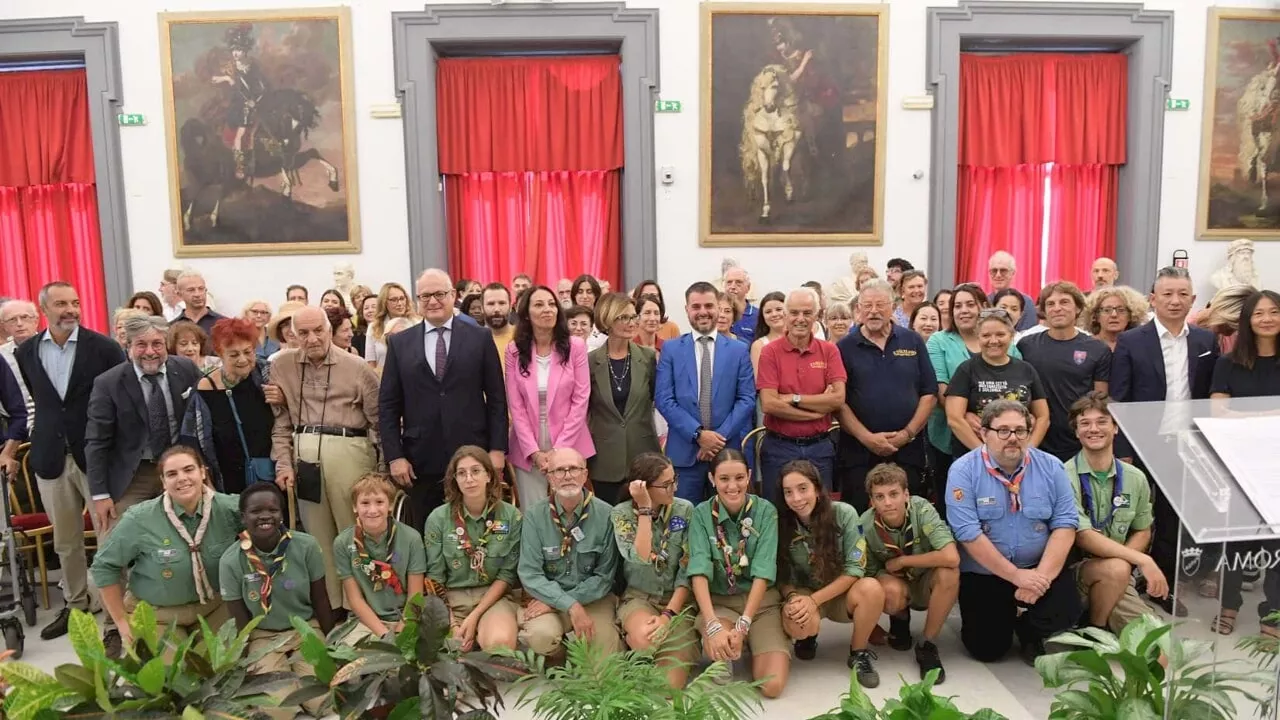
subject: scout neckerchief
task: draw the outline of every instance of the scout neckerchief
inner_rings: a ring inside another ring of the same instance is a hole
[[[194,583],[199,603],[206,604],[219,597],[208,577],[200,549],[206,531],[211,518],[214,491],[206,485],[203,489],[203,495],[199,511],[201,515],[194,540],[174,511],[172,498],[167,492],[163,494],[162,507],[168,519],[181,538],[189,547]]]
[[[808,569],[807,573],[810,577],[814,574],[817,562],[816,550],[812,542],[810,542],[811,532],[803,523],[797,522],[796,531],[790,544],[794,545],[803,543],[806,549]],[[797,571],[793,567],[793,573],[798,581],[799,576]]]
[[[911,520],[909,503],[905,513],[905,524],[902,529],[904,540],[901,546],[893,542],[890,530],[883,522],[877,512],[874,517],[874,525],[879,539],[892,557],[901,557],[914,551],[914,529]]]
[[[651,551],[649,560],[660,573],[665,568],[669,555],[667,548],[672,532],[671,522],[670,522],[674,507],[674,502],[665,506],[657,518],[661,528],[658,532],[658,543],[655,551]]]
[[[981,457],[988,473],[995,478],[1008,490],[1010,498],[1010,508],[1012,512],[1017,512],[1021,509],[1020,492],[1020,484],[1024,477],[1030,461],[1030,453],[1026,453],[1021,464],[1011,477],[1007,477],[1005,473],[991,461],[986,445],[981,446]]]
[[[735,522],[739,525],[740,537],[736,550],[737,560],[734,559],[735,551],[728,542],[724,528],[720,523],[720,502],[718,496],[712,499],[711,512],[713,523],[716,527],[716,542],[724,558],[727,584],[731,595],[736,591],[737,583],[736,577],[743,574],[750,563],[746,550],[747,540],[751,530],[752,521],[750,514],[755,500],[750,495],[738,517],[742,519]],[[735,520],[730,515],[729,520]]]
[[[484,567],[486,556],[486,547],[495,524],[496,505],[487,505],[481,515],[484,523],[484,530],[480,538],[473,544],[467,531],[465,522],[463,504],[459,502],[454,512],[455,535],[461,548],[470,560],[470,567],[478,576],[482,583],[487,583],[489,579]]]
[[[356,566],[366,574],[372,583],[374,592],[381,591],[384,586],[390,587],[397,596],[404,593],[399,577],[390,562],[394,554],[394,543],[396,532],[396,522],[388,517],[387,544],[387,560],[374,560],[366,550],[362,525],[358,522],[355,524],[353,538],[357,553]]]
[[[574,543],[582,541],[585,537],[582,528],[589,516],[590,507],[594,497],[594,492],[587,492],[584,500],[580,506],[581,512],[572,528],[566,529],[563,519],[558,508],[558,502],[553,499],[549,506],[551,518],[554,525],[561,535],[561,557],[567,557]]]
[[[271,595],[274,577],[286,568],[286,554],[292,535],[288,530],[284,530],[274,553],[268,555],[265,562],[258,554],[247,531],[243,531],[239,534],[240,546],[250,567],[261,579],[259,598],[264,616],[271,611]]]
[[[1114,510],[1122,506],[1124,501],[1122,468],[1118,459],[1114,459],[1115,477],[1113,485],[1112,500],[1107,509],[1106,515],[1100,520],[1097,516],[1092,492],[1091,472],[1079,472],[1079,479],[1084,504],[1087,509],[1093,529],[1100,531],[1107,530],[1114,514]],[[1076,457],[1076,469],[1079,471],[1079,458]]]

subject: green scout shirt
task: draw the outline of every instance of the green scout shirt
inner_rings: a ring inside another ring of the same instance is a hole
[[[558,499],[541,500],[524,516],[519,557],[518,574],[525,591],[537,599],[560,611],[567,611],[576,603],[586,605],[599,600],[611,592],[619,560],[612,536],[610,518],[611,506],[598,498],[592,498],[586,519],[581,523],[582,538],[572,543],[568,557],[562,557],[561,550],[562,535],[551,519],[551,501],[559,507]],[[584,508],[581,502],[576,512],[565,518],[565,528],[575,527]]]
[[[95,555],[91,571],[93,582],[98,588],[121,584],[123,571],[129,569],[128,589],[138,599],[157,607],[171,607],[198,602],[189,549],[166,515],[162,496],[129,507]],[[208,579],[215,588],[219,586],[219,562],[227,547],[233,544],[242,528],[237,496],[214,493],[211,514],[200,549]],[[176,503],[173,510],[193,539],[202,518],[199,508],[192,514],[188,514]]]
[[[387,585],[375,594],[370,577],[354,565],[357,555],[354,540],[354,525],[341,532],[334,541],[334,561],[339,579],[354,578],[360,589],[364,598],[381,621],[397,621],[402,618],[407,596],[396,592]],[[426,574],[426,563],[424,546],[421,535],[409,525],[396,521],[396,532],[390,562],[406,591],[409,574]],[[371,557],[380,560],[387,560],[386,534],[381,539],[365,535],[365,548]]]
[[[292,615],[308,621],[314,616],[310,592],[312,582],[325,579],[325,569],[320,544],[312,535],[294,530],[287,549],[284,563],[273,579],[270,597],[271,609],[258,627],[264,630],[279,631],[290,629]],[[219,562],[222,599],[227,602],[243,600],[252,618],[262,614],[260,595],[263,577],[252,569],[238,541],[227,548]],[[266,565],[276,554],[274,550],[261,558]]]
[[[652,553],[659,553],[662,535],[667,532],[666,557],[655,562],[637,555],[635,544],[639,520],[631,500],[614,507],[611,516],[615,542],[623,563],[623,572],[628,587],[649,595],[668,597],[679,587],[688,587],[687,569],[689,558],[688,528],[695,507],[688,501],[677,497],[669,507],[670,513],[664,524],[661,515],[655,515],[652,521]]]
[[[910,496],[907,511],[913,537],[911,554],[917,555],[939,550],[956,542],[946,522],[942,521],[933,504],[923,497]],[[861,529],[865,537],[867,559],[865,568],[868,577],[872,577],[885,572],[885,565],[894,555],[887,549],[874,524],[875,516],[874,509],[867,509],[860,518]],[[901,546],[906,542],[905,533],[907,525],[897,528],[885,527],[891,543]]]
[[[851,505],[833,500],[832,507],[836,522],[843,568],[842,574],[859,578],[864,576],[867,560],[866,552],[867,544],[863,536],[857,512]],[[813,570],[811,560],[810,534],[808,529],[798,525],[796,535],[790,540],[788,552],[794,576],[789,579],[790,584],[810,590],[817,590],[823,587]]]
[[[1113,491],[1116,475],[1115,464],[1105,472],[1093,473],[1084,455],[1080,453],[1063,464],[1070,479],[1078,511],[1079,531],[1094,529],[1102,532],[1107,537],[1122,544],[1126,542],[1131,532],[1150,528],[1153,521],[1153,509],[1149,483],[1144,473],[1133,465],[1117,460],[1121,468],[1120,491],[1118,495]],[[1083,501],[1081,483],[1084,478],[1088,480],[1093,501],[1092,516]],[[1094,517],[1106,526],[1095,528]]]
[[[726,541],[735,553],[740,539],[742,524],[747,518],[751,519],[745,550],[749,565],[737,580],[734,594],[747,594],[754,579],[765,579],[771,588],[776,580],[778,528],[777,510],[770,502],[758,496],[748,495],[747,501],[751,506],[750,511],[744,506],[739,517],[735,518],[722,508],[720,523],[724,528]],[[707,577],[712,595],[729,595],[724,555],[717,543],[715,526],[712,520],[712,498],[698,505],[693,514],[690,535],[690,559],[687,575]]]
[[[493,513],[493,524],[486,535],[486,517],[473,517],[464,508],[463,513],[465,531],[473,548],[484,547],[485,553],[484,569],[487,579],[482,579],[479,573],[471,568],[471,559],[464,550],[456,530],[453,504],[440,505],[431,512],[425,526],[426,576],[448,589],[486,587],[499,580],[514,586],[519,555],[522,515],[517,508],[506,502],[500,502]]]

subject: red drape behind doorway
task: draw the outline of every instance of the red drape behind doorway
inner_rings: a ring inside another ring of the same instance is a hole
[[[83,325],[100,331],[107,328],[107,310],[86,80],[83,70],[40,71],[0,73],[0,295],[36,300],[39,288],[50,281],[61,280],[75,284],[81,300]]]
[[[516,273],[527,272],[539,283],[554,285],[559,278],[587,272],[618,285],[620,278],[620,177],[624,159],[620,59],[616,56],[445,58],[437,63],[437,118],[440,171],[445,177],[450,272],[455,276],[507,283]]]

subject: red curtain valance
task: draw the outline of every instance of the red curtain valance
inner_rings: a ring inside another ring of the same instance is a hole
[[[0,154],[0,187],[21,187],[67,183],[95,184],[94,161],[88,111],[86,78],[83,70],[48,70],[50,71],[0,73],[0,141],[4,150]]]
[[[960,165],[1003,167],[1025,164],[1124,164],[1126,155],[1127,56],[1118,53],[1092,54],[1035,53],[1000,56],[962,54],[960,79],[959,160]],[[982,98],[984,102],[968,102],[967,98]]]
[[[442,58],[437,63],[437,134],[441,174],[484,172],[595,171],[620,169],[624,163],[620,61],[618,56]]]

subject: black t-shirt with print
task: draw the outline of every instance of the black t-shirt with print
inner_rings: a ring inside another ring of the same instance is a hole
[[[1034,367],[1043,384],[1050,413],[1050,425],[1040,449],[1065,460],[1079,452],[1080,444],[1069,425],[1069,411],[1072,404],[1094,389],[1094,382],[1109,382],[1112,354],[1106,344],[1082,332],[1077,332],[1071,340],[1056,340],[1047,331],[1022,338],[1018,344],[1023,360]]]
[[[953,375],[947,390],[947,397],[965,397],[968,402],[968,412],[980,415],[987,404],[998,399],[1016,400],[1029,407],[1034,400],[1044,399],[1045,395],[1040,378],[1034,367],[1018,358],[1012,358],[1004,365],[990,365],[978,354],[961,364]]]

